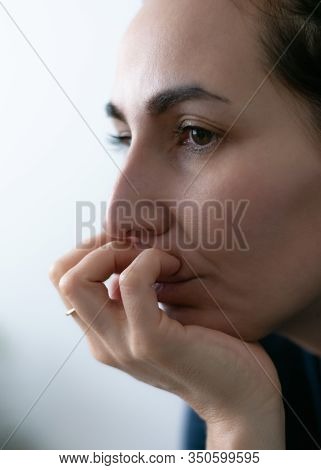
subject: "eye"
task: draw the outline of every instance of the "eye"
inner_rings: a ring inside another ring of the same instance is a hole
[[[206,151],[213,147],[213,145],[217,145],[223,134],[203,128],[199,126],[185,125],[180,125],[175,131],[175,133],[178,137],[178,144],[182,146],[186,146],[192,150],[198,152]]]
[[[129,147],[131,143],[131,135],[127,134],[113,135],[109,134],[107,137],[107,142],[111,145],[115,147],[121,147],[125,146]]]

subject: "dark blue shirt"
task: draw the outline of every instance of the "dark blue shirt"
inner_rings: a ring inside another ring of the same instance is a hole
[[[299,449],[304,450],[321,448],[321,359],[296,345],[292,342],[280,336],[273,334],[259,341],[273,361],[278,372],[282,388],[283,399],[285,413],[286,449]],[[182,449],[201,450],[206,449],[206,427],[204,422],[191,408],[187,407],[184,426],[184,432],[182,442]]]

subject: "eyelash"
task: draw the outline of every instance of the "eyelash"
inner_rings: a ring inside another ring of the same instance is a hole
[[[125,135],[108,135],[107,138],[107,142],[111,145],[112,145],[116,147],[129,146],[130,144],[131,143],[127,142],[131,140],[131,136]]]
[[[183,142],[179,142],[180,146],[185,147],[189,150],[195,153],[200,154],[209,152],[212,148],[219,144],[222,139],[224,134],[223,131],[211,131],[207,129],[200,126],[196,126],[189,124],[188,125],[181,123],[173,132],[174,136],[181,138],[188,130],[189,134],[192,131],[202,131],[207,133],[212,136],[211,142],[205,145],[198,145],[194,143],[186,143],[186,138]],[[120,148],[124,146],[128,147],[130,146],[131,136],[126,134],[122,135],[109,135],[107,139],[110,144],[116,147]]]
[[[182,123],[174,130],[174,134],[180,139],[187,131],[189,135],[191,131],[201,131],[206,133],[211,136],[211,140],[208,144],[204,145],[199,145],[195,143],[186,143],[186,139],[182,142],[179,143],[179,145],[184,146],[191,151],[198,154],[207,153],[221,141],[223,137],[223,131],[211,131],[203,127],[189,124],[187,125]]]

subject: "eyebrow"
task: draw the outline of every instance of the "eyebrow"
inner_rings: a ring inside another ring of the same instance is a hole
[[[191,85],[189,86],[182,86],[166,89],[158,93],[152,97],[145,103],[145,107],[148,114],[155,116],[158,116],[166,112],[171,108],[180,103],[187,101],[199,99],[214,100],[227,104],[231,103],[229,99],[221,95],[214,93],[212,93],[197,85]],[[109,101],[106,106],[106,112],[108,117],[120,120],[120,121],[127,122],[124,113],[116,105]]]

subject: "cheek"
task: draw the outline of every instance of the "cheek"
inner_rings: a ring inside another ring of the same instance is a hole
[[[301,154],[266,155],[262,151],[256,159],[238,154],[238,163],[231,164],[212,178],[212,187],[207,196],[220,201],[231,200],[235,201],[248,200],[249,204],[240,225],[249,248],[246,252],[236,248],[232,250],[203,251],[203,255],[215,265],[215,275],[208,277],[210,285],[213,290],[220,305],[228,312],[231,319],[247,338],[256,339],[270,332],[288,318],[304,308],[319,295],[321,288],[321,246],[320,242],[321,226],[321,209],[320,161],[315,165],[313,160],[305,161]],[[222,221],[214,222],[212,227],[222,226]]]
[[[269,245],[285,237],[298,238],[303,224],[317,224],[320,229],[321,223],[321,156],[320,151],[310,147],[301,142],[281,146],[283,140],[272,144],[276,139],[265,140],[260,143],[256,140],[243,148],[238,149],[231,147],[214,162],[209,172],[209,177],[203,181],[203,188],[207,189],[207,198],[213,198],[223,202],[229,200],[236,202],[241,201],[248,201],[247,209],[242,222],[242,228],[254,246],[265,248]]]
[[[270,254],[279,255],[282,259],[286,253],[292,259],[302,251],[306,253],[307,234],[310,238],[311,247],[321,231],[321,158],[317,165],[304,154],[297,155],[291,153],[261,158],[259,168],[253,166],[245,165],[238,169],[236,178],[234,172],[231,176],[231,184],[232,190],[229,196],[233,199],[244,199],[249,201],[247,211],[242,222],[242,227],[248,239],[250,250],[257,252],[265,252],[267,257]]]

